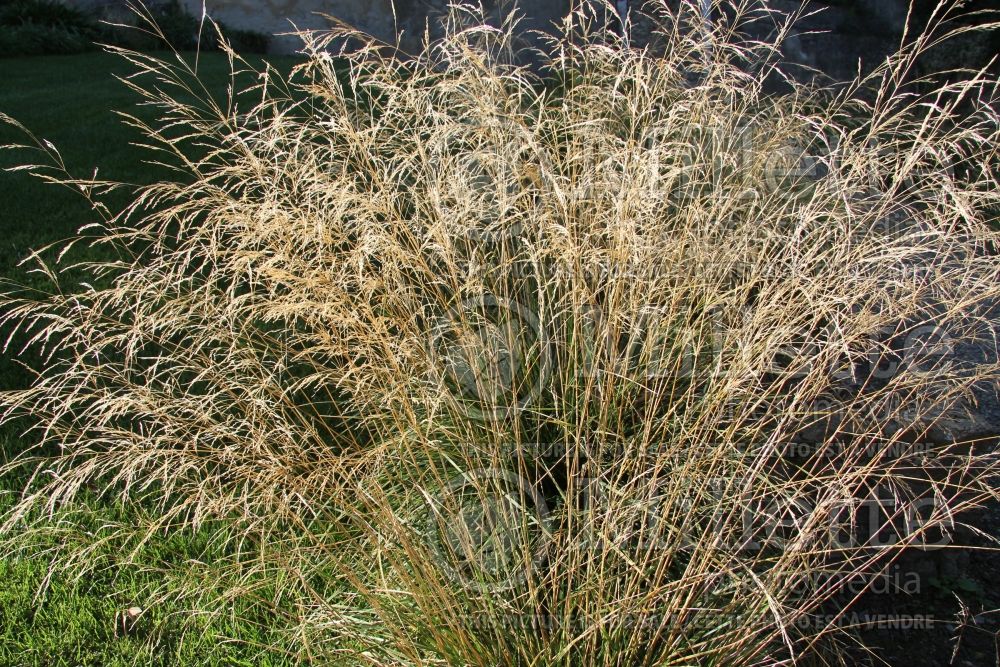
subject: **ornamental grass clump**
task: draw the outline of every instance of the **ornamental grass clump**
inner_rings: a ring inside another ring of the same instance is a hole
[[[126,83],[163,112],[156,126],[140,125],[177,178],[138,189],[131,206],[114,212],[99,203],[110,183],[48,175],[92,199],[96,222],[80,234],[109,258],[73,266],[93,276],[85,285],[65,285],[55,264],[33,256],[53,286],[44,294],[9,288],[2,303],[11,354],[26,346],[42,353],[33,385],[4,395],[4,420],[26,420],[25,453],[6,468],[35,473],[4,523],[13,549],[86,489],[144,508],[140,525],[116,527],[93,539],[133,547],[157,532],[213,525],[234,555],[216,568],[217,583],[242,596],[263,576],[273,592],[265,602],[292,620],[289,642],[304,659],[375,665],[785,665],[814,656],[851,665],[841,618],[852,608],[843,586],[874,581],[904,549],[946,548],[962,513],[996,497],[994,456],[987,443],[939,437],[1000,375],[996,361],[969,362],[956,352],[964,344],[997,350],[993,310],[1000,292],[994,213],[998,203],[996,81],[984,71],[934,82],[908,79],[915,59],[947,34],[949,14],[941,7],[930,29],[864,77],[836,91],[785,80],[786,93],[769,92],[780,71],[779,41],[752,41],[740,29],[768,8],[749,2],[723,2],[729,20],[707,28],[698,7],[686,1],[676,13],[660,8],[659,52],[630,47],[619,33],[578,12],[523,65],[514,20],[491,28],[474,7],[453,7],[444,37],[407,57],[358,33],[303,34],[307,58],[286,81],[265,67],[252,90],[220,100],[200,91],[189,63],[119,50],[139,72]],[[90,567],[79,544],[59,555],[66,566]],[[190,599],[224,614],[225,599],[205,601],[193,586]],[[234,70],[252,67],[233,53]]]

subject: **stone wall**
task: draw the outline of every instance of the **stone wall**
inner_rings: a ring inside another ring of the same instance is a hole
[[[251,30],[272,35],[272,50],[277,53],[295,52],[302,44],[294,35],[283,34],[299,29],[326,29],[331,22],[322,15],[333,16],[382,40],[391,41],[398,31],[403,31],[405,45],[413,48],[418,45],[426,27],[430,27],[432,35],[439,33],[439,19],[446,13],[449,0],[203,0],[179,0],[187,11],[198,18],[205,8],[209,16],[234,28]],[[553,22],[566,15],[573,0],[484,0],[483,4],[492,23],[499,24],[507,13],[515,11],[525,17],[522,23],[525,33],[531,30],[551,31]],[[128,20],[132,13],[127,8],[127,0],[60,0],[65,3],[114,20]],[[144,0],[148,5],[163,4],[169,0]]]
[[[272,36],[272,50],[277,53],[291,53],[301,47],[301,40],[289,33],[297,29],[326,29],[331,23],[324,15],[333,16],[382,40],[391,41],[399,30],[403,32],[405,45],[413,48],[418,45],[426,27],[430,27],[432,35],[438,34],[439,20],[447,12],[448,0],[203,0],[179,0],[183,7],[194,16],[200,17],[204,8],[211,17],[234,28],[258,31]],[[484,0],[483,4],[492,23],[499,24],[507,13],[515,11],[524,16],[523,27],[526,33],[531,30],[551,31],[552,22],[558,20],[568,12],[571,0]],[[66,3],[104,16],[120,20],[130,16],[124,0],[61,0]],[[144,0],[148,4],[163,4],[168,0]]]
[[[897,49],[907,18],[910,0],[812,0],[808,6],[822,11],[803,20],[783,47],[787,61],[814,68],[838,80],[851,78],[860,66],[867,71]],[[321,14],[333,15],[383,40],[391,41],[397,30],[404,31],[404,47],[415,48],[428,24],[433,36],[439,18],[445,13],[448,0],[204,0],[209,15],[233,27],[273,34],[293,31],[293,25],[301,29],[324,29],[330,24]],[[507,12],[517,11],[524,16],[523,27],[526,35],[530,30],[552,31],[552,24],[568,12],[571,5],[589,0],[483,0],[492,23],[499,23]],[[1000,30],[988,35],[967,36],[935,50],[924,61],[927,69],[937,70],[960,66],[981,66],[1000,51]],[[126,0],[62,0],[70,4],[121,14]],[[918,26],[924,24],[937,0],[914,0],[912,21]],[[291,34],[273,38],[272,47],[275,52],[293,52],[300,46],[300,41]],[[665,3],[675,9],[681,0],[631,0],[634,18],[638,16],[646,4]],[[768,0],[770,6],[780,11],[793,12],[803,5],[799,0]],[[754,37],[765,38],[774,28],[774,21],[760,21],[749,29]],[[1000,9],[1000,0],[978,0],[967,5],[968,9]],[[201,16],[203,0],[180,0],[193,15]],[[636,41],[642,43],[649,38],[649,25],[637,20]],[[166,0],[145,0],[153,3]],[[716,20],[723,18],[716,12]]]
[[[859,71],[868,72],[898,50],[909,18],[911,34],[926,27],[937,0],[914,0],[911,10],[910,0],[813,0],[809,6],[820,11],[798,23],[782,51],[788,61],[816,69],[835,80],[851,79]],[[970,33],[950,40],[922,57],[918,68],[925,72],[939,71],[961,67],[984,67],[1000,50],[1000,31],[994,30],[989,33]],[[966,5],[965,10],[1000,10],[1000,0],[979,0]],[[768,0],[771,6],[783,12],[794,12],[803,4],[795,0]],[[974,19],[958,17],[950,25],[954,27],[971,24]],[[762,24],[756,28],[756,36],[764,37],[768,32]]]
[[[938,0],[913,0],[911,12],[911,0],[811,0],[807,3],[797,0],[766,0],[774,15],[741,26],[750,39],[769,40],[776,32],[779,15],[792,15],[801,10],[805,13],[795,25],[782,47],[786,70],[801,79],[813,78],[812,70],[818,71],[821,77],[841,81],[853,78],[860,70],[866,74],[899,49],[909,19],[911,33],[927,25]],[[986,33],[971,33],[951,40],[923,55],[918,68],[923,72],[948,70],[959,67],[983,67],[1000,52],[1000,29]],[[634,33],[640,43],[649,41],[650,22],[639,19],[642,13],[665,3],[675,12],[681,0],[632,0],[633,20],[638,26]],[[1000,12],[1000,0],[977,0],[966,4],[956,14],[982,10]],[[985,19],[954,18],[950,26],[957,27]],[[717,9],[713,13],[713,21],[733,20]]]
[[[394,31],[391,0],[204,0],[209,16],[235,28],[246,29],[273,35],[272,48],[275,52],[292,52],[301,46],[301,41],[293,35],[281,35],[297,29],[321,29],[329,26],[329,22],[322,14],[335,16],[366,32],[381,38],[389,37]],[[180,0],[189,12],[199,17],[202,12],[202,0]]]

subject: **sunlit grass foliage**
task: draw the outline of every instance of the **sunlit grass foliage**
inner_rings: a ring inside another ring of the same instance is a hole
[[[56,266],[38,265],[52,281],[49,293],[7,291],[3,319],[12,342],[43,351],[34,385],[4,395],[6,420],[26,418],[35,447],[9,467],[37,472],[4,524],[12,535],[43,529],[45,512],[71,503],[84,487],[154,509],[143,523],[93,538],[141,541],[154,532],[215,525],[234,555],[217,580],[237,591],[257,572],[279,570],[269,603],[295,616],[302,659],[385,665],[750,665],[844,658],[839,584],[875,576],[904,548],[944,545],[961,512],[996,496],[994,457],[982,444],[930,438],[946,420],[974,407],[975,389],[998,381],[996,363],[968,364],[955,352],[959,342],[997,346],[990,311],[1000,293],[996,241],[987,216],[997,206],[995,80],[978,71],[934,85],[906,78],[915,59],[936,39],[928,32],[853,86],[831,91],[787,81],[788,93],[767,93],[779,71],[778,44],[742,39],[739,27],[766,8],[726,1],[730,19],[707,28],[697,7],[685,1],[679,12],[659,11],[661,52],[630,48],[616,32],[576,13],[528,67],[515,47],[516,24],[488,27],[474,7],[455,8],[445,38],[410,58],[364,38],[333,33],[303,35],[310,58],[288,80],[261,70],[251,106],[197,98],[197,78],[184,62],[122,52],[141,73],[135,89],[161,110],[160,123],[143,129],[178,178],[142,188],[124,211],[100,208],[105,183],[71,179],[104,216],[79,239],[110,249],[116,260],[89,263],[90,285],[63,286]],[[86,568],[88,548],[66,548],[61,563]]]

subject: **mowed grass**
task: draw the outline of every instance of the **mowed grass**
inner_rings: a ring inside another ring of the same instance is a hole
[[[209,528],[196,533],[160,535],[136,553],[123,553],[110,543],[93,552],[99,567],[78,581],[60,572],[50,573],[48,561],[9,555],[0,558],[0,665],[280,665],[294,662],[282,650],[281,619],[251,601],[232,601],[222,614],[191,613],[185,603],[150,597],[164,582],[167,571],[205,580],[206,613],[213,604],[211,565],[226,558],[226,552],[212,543]],[[149,152],[133,144],[142,139],[138,131],[126,126],[113,110],[125,111],[145,120],[155,119],[155,109],[137,106],[138,96],[113,77],[129,75],[133,67],[121,57],[103,53],[0,60],[0,110],[57,147],[71,173],[141,185],[168,176],[164,168],[148,164]],[[45,282],[16,266],[35,248],[73,237],[81,227],[98,219],[83,197],[65,188],[41,182],[25,172],[0,173],[0,277],[39,287]],[[81,507],[54,518],[46,549],[58,550],[70,542],[98,539],[107,525],[138,522],[133,509],[120,506],[91,493]],[[229,80],[229,64],[222,54],[202,54],[198,71],[207,88],[224,98]],[[15,361],[19,351],[10,348],[0,361],[0,384],[5,389],[21,386],[31,378]],[[40,151],[0,151],[0,167],[38,162]],[[26,479],[0,478],[0,510],[8,508]],[[0,462],[16,454],[24,445],[16,431],[0,433]],[[23,143],[25,138],[9,126],[1,125],[0,144]],[[271,63],[286,73],[296,60],[274,57]],[[133,624],[123,616],[128,607],[140,607],[144,611]],[[125,203],[128,193],[125,189],[112,197],[111,204]]]
[[[165,168],[150,164],[151,152],[134,144],[144,140],[140,132],[123,124],[116,111],[126,112],[150,123],[158,117],[156,109],[138,105],[139,97],[114,77],[132,75],[135,67],[119,56],[105,53],[89,53],[79,55],[0,59],[0,111],[21,122],[39,138],[50,142],[58,149],[69,172],[76,177],[91,177],[141,185],[170,175]],[[72,237],[81,226],[99,219],[81,195],[63,187],[44,183],[24,172],[0,175],[0,276],[24,278],[14,267],[32,248]],[[221,53],[201,54],[197,73],[207,89],[223,100],[230,82],[228,61]],[[43,160],[41,151],[4,151],[0,153],[0,168]],[[24,143],[26,139],[10,126],[0,125],[0,144]],[[281,71],[288,72],[297,60],[293,57],[273,57],[268,60]],[[125,203],[128,193],[120,190],[111,202]],[[194,54],[185,54],[186,61],[194,63]],[[163,59],[173,59],[174,55],[162,53]],[[240,78],[240,86],[251,79]],[[248,59],[256,65],[260,59]]]

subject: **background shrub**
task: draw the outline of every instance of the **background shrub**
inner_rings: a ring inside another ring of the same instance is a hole
[[[204,30],[199,41],[201,21],[187,12],[177,0],[154,5],[147,9],[149,19],[155,22],[156,30],[138,30],[134,27],[104,23],[96,16],[62,4],[54,0],[13,0],[0,8],[0,57],[77,53],[98,48],[98,44],[108,44],[143,50],[170,48],[187,51],[199,48],[209,51],[220,50],[219,34],[212,28]],[[270,36],[255,31],[231,29],[218,23],[219,30],[234,49],[242,53],[267,53],[270,41]]]
[[[102,32],[94,21],[83,12],[51,0],[13,0],[0,7],[0,56],[77,53],[92,48],[92,43]]]

